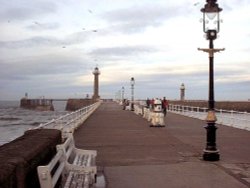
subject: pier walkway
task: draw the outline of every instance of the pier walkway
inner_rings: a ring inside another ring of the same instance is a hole
[[[198,187],[207,188],[243,188],[250,187],[250,132],[226,126],[218,125],[217,136],[217,142],[221,155],[221,160],[217,162],[206,162],[202,160],[202,151],[205,146],[206,132],[203,126],[207,124],[204,121],[170,113],[165,117],[166,127],[160,128],[149,127],[149,122],[130,111],[124,111],[121,106],[113,102],[104,102],[78,129],[74,134],[76,146],[83,149],[97,150],[97,165],[100,171],[104,174],[108,188],[194,188]]]

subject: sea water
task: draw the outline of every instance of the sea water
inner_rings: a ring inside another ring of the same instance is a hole
[[[19,101],[0,101],[0,145],[7,143],[24,134],[25,131],[38,126],[42,123],[45,123],[49,121],[67,113],[67,111],[65,111],[66,101],[53,101],[53,106],[54,104],[55,111],[39,111],[31,110],[20,108],[20,104]]]

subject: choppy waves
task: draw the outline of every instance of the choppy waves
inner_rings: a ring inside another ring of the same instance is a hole
[[[67,113],[68,112],[64,111],[66,103],[64,102],[56,102],[55,107],[55,111],[35,111],[19,108],[19,102],[17,101],[0,101],[0,145],[9,142],[14,139],[22,135],[23,135],[24,131],[28,130],[28,129],[39,126],[42,123],[44,123],[57,118],[62,115]]]

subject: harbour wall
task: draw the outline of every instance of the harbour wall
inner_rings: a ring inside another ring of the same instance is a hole
[[[9,143],[0,146],[0,188],[11,188],[15,187],[22,188],[31,188],[40,187],[37,172],[37,166],[42,165],[47,165],[56,153],[56,145],[61,144],[61,131],[53,129],[39,129],[33,130],[26,131],[24,135],[16,139]]]
[[[45,111],[54,111],[53,100],[54,99],[32,99],[22,98],[20,101],[20,107],[23,108],[32,110]],[[98,100],[92,99],[68,99],[67,102],[65,109],[67,111],[74,111],[79,109],[90,105],[95,103]],[[55,98],[54,100],[56,100]]]
[[[30,109],[30,110],[47,111],[54,111],[53,100],[51,99],[32,99],[22,98],[20,101],[20,107],[23,108]]]
[[[97,101],[93,99],[68,99],[67,102],[66,107],[66,111],[74,111],[79,109],[90,105],[95,103]]]

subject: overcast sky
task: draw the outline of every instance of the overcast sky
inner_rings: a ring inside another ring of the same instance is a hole
[[[49,0],[2,0],[0,14],[0,100],[19,100],[27,91],[30,98],[37,98],[43,96],[47,98],[54,98],[85,97],[88,93],[91,97],[93,93],[93,77],[92,72],[97,64],[101,72],[100,79],[100,94],[102,98],[114,97],[123,86],[125,87],[125,96],[130,98],[130,78],[135,77],[135,98],[140,99],[165,96],[170,99],[179,99],[180,85],[184,82],[186,89],[186,99],[208,99],[208,54],[197,50],[198,47],[207,48],[209,42],[205,39],[200,20],[202,16],[200,10],[204,5],[205,1],[183,0],[62,0],[55,1]],[[250,0],[218,0],[219,6],[224,9],[221,14],[222,22],[219,37],[215,42],[215,48],[226,48],[225,52],[215,53],[215,100],[249,100],[250,94]]]

